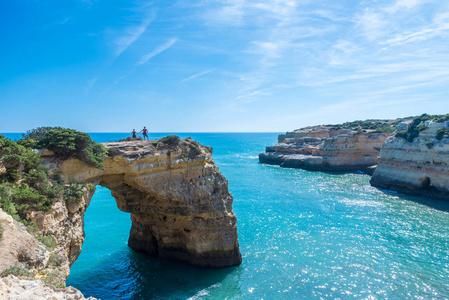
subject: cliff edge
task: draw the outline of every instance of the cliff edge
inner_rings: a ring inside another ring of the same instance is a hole
[[[303,128],[284,134],[279,135],[277,144],[266,148],[266,152],[259,154],[259,162],[264,163],[278,165],[282,167],[321,171],[355,171],[359,170],[366,171],[368,167],[376,165],[382,144],[388,137],[392,135],[399,120],[369,120],[351,122],[338,125],[315,126]]]
[[[370,181],[372,185],[379,188],[397,191],[407,194],[427,196],[432,198],[449,200],[449,120],[440,116],[430,116],[424,115],[415,119],[403,131],[399,132],[393,137],[389,137],[385,142],[381,150],[381,155],[376,169]]]

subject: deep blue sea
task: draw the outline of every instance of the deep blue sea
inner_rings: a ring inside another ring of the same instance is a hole
[[[182,137],[191,137],[214,148],[213,158],[228,181],[230,190],[234,197],[234,211],[238,218],[238,233],[243,262],[240,266],[223,269],[204,269],[137,253],[126,246],[131,223],[129,214],[119,211],[108,189],[98,187],[85,216],[86,237],[81,255],[72,267],[67,283],[81,290],[85,296],[92,296],[103,299],[354,299],[449,299],[449,203],[378,190],[369,185],[369,176],[357,173],[325,173],[283,168],[258,163],[258,155],[268,145],[275,145],[277,133],[177,133]],[[93,133],[91,137],[99,143],[124,138],[129,134]],[[167,135],[162,133],[149,135],[154,139]]]

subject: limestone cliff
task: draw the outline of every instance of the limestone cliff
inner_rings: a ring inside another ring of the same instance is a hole
[[[315,126],[301,129],[278,136],[278,144],[266,148],[266,152],[259,154],[259,162],[264,163],[273,164],[291,168],[300,168],[308,170],[327,171],[349,171],[364,170],[371,166],[376,164],[382,144],[386,138],[394,134],[390,132],[376,132],[373,130],[364,130],[360,129],[356,131],[349,129],[335,128],[335,126]]]
[[[185,139],[175,145],[144,141],[115,142],[103,144],[109,149],[109,155],[104,162],[104,170],[93,167],[77,159],[59,160],[49,153],[43,153],[43,159],[49,173],[59,174],[66,183],[75,181],[104,186],[110,189],[119,209],[125,212],[131,213],[132,225],[128,245],[135,250],[157,255],[163,258],[176,259],[198,266],[209,267],[226,267],[241,264],[236,225],[237,220],[232,210],[232,195],[228,192],[228,182],[222,175],[213,161],[209,149],[190,139]],[[70,264],[74,261],[81,251],[82,235],[76,235],[76,239],[70,242],[68,253]],[[82,214],[88,206],[90,197],[86,197],[86,201],[73,208],[69,207],[73,215]],[[82,228],[82,221],[78,227]]]
[[[398,191],[406,194],[421,195],[439,199],[449,200],[449,140],[448,136],[449,122],[433,122],[423,122],[415,129],[409,127],[408,136],[403,133],[387,139],[381,150],[381,155],[375,172],[371,180],[372,185],[380,188]]]
[[[163,258],[180,260],[197,266],[208,267],[228,267],[240,264],[242,259],[239,249],[236,224],[237,220],[232,210],[233,197],[228,190],[228,183],[212,160],[212,149],[189,139],[175,140],[113,142],[104,144],[108,149],[108,156],[103,160],[104,169],[95,167],[76,158],[61,159],[53,152],[45,149],[37,150],[46,169],[47,176],[58,179],[65,188],[64,196],[55,198],[49,210],[35,209],[27,213],[26,220],[33,220],[32,232],[0,209],[0,274],[5,277],[9,274],[21,275],[59,287],[63,287],[71,266],[80,255],[84,238],[84,215],[98,184],[110,189],[119,209],[131,214],[132,225],[128,245],[133,249],[156,255]],[[25,282],[25,278],[9,277],[0,281],[1,296],[25,299],[23,286],[36,286],[35,294],[43,299],[52,288],[39,281]],[[66,293],[62,293],[54,299],[81,299],[75,289],[70,289]],[[64,197],[74,182],[83,183],[74,198]],[[6,174],[6,169],[0,159],[0,175]],[[9,290],[3,291],[4,286]]]

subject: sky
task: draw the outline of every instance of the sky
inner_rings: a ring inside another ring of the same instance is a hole
[[[306,126],[378,118],[385,119],[416,115],[449,113],[449,0],[269,0],[180,0],[176,1],[56,0],[15,0],[0,2],[0,132],[21,132],[41,126],[60,126],[88,132],[126,132],[146,126],[153,132],[284,132]]]

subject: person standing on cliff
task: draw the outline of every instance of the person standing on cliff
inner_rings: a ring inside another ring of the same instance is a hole
[[[137,133],[134,128],[132,132],[131,131],[132,135],[132,139],[136,139],[136,133]]]
[[[149,140],[148,135],[148,131],[145,126],[144,127],[139,133],[142,133],[143,134],[143,138],[145,141],[145,137],[148,141]]]

